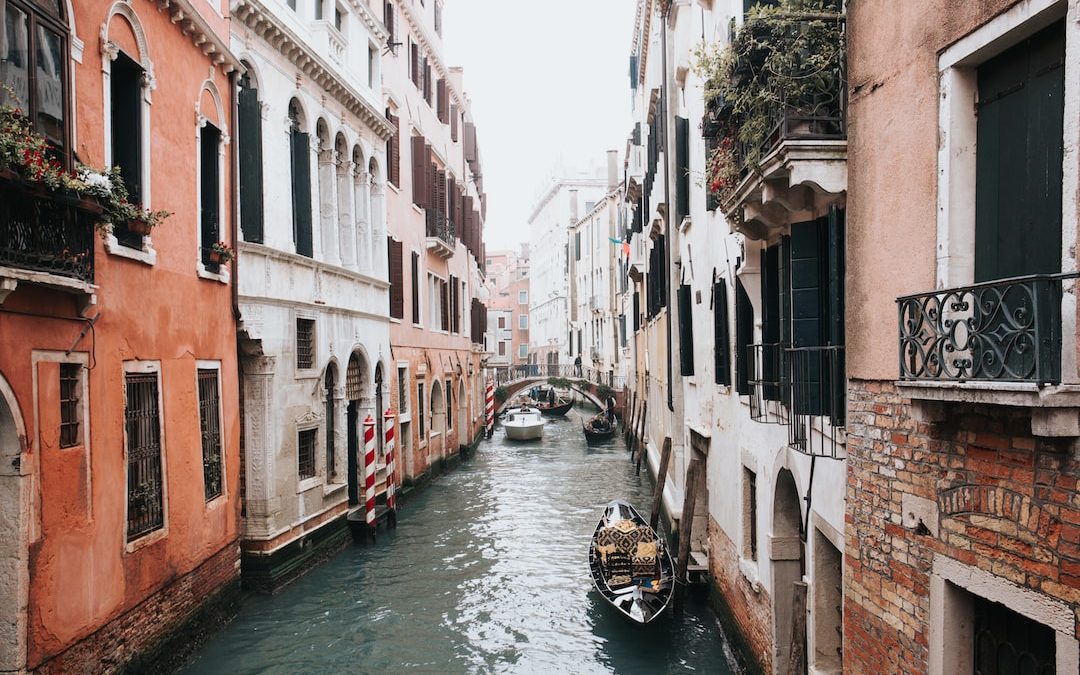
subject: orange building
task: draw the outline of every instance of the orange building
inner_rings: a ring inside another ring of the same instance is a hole
[[[172,637],[238,588],[239,423],[233,290],[228,261],[215,261],[212,244],[233,241],[231,132],[233,75],[239,65],[228,51],[227,5],[221,0],[195,4],[190,0],[53,0],[0,0],[0,58],[1,104],[19,108],[51,145],[50,156],[64,168],[118,166],[131,201],[146,210],[173,213],[148,233],[81,193],[47,187],[25,166],[0,153],[0,617],[0,671],[100,672],[118,669],[135,658],[182,654]],[[112,214],[115,225],[100,237],[94,227]]]

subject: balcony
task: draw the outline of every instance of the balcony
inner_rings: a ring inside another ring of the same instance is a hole
[[[788,447],[804,454],[831,458],[844,458],[846,411],[846,378],[844,346],[791,347],[782,343],[748,345],[748,376],[750,415],[753,420],[760,423],[786,426]]]
[[[1029,407],[1032,411],[1032,434],[1049,437],[1080,437],[1080,386],[1073,377],[1064,377],[1063,359],[1073,347],[1063,345],[1063,337],[1074,345],[1071,331],[1063,331],[1063,298],[1074,293],[1075,282],[1080,273],[1031,275],[928,292],[898,298],[899,356],[899,389],[919,404],[926,419],[939,420],[945,415],[941,402],[955,402]],[[1074,372],[1075,363],[1070,363],[1069,372]]]
[[[456,245],[455,236],[455,224],[439,211],[434,209],[426,209],[426,234],[425,245],[428,250],[443,258],[453,257]]]
[[[85,294],[87,304],[93,304],[94,260],[94,239],[102,208],[97,202],[74,195],[51,191],[40,185],[26,183],[6,173],[0,176],[0,303],[20,283],[32,283],[70,292]]]

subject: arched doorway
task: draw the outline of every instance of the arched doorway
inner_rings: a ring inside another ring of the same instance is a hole
[[[801,538],[802,522],[801,501],[796,483],[790,469],[781,469],[778,473],[774,492],[771,548],[770,552],[773,580],[773,606],[775,647],[774,656],[775,671],[785,674],[793,642],[800,645],[805,655],[805,621],[795,621],[795,611],[805,612],[805,587],[802,581],[803,574],[804,546]],[[800,592],[803,602],[796,603],[795,598]]]
[[[466,391],[464,384],[464,378],[459,377],[458,383],[458,395],[457,399],[458,407],[457,411],[459,446],[464,447],[470,446],[472,440],[470,427],[468,423]]]
[[[363,450],[362,445],[363,421],[367,414],[371,414],[367,361],[361,353],[353,352],[349,360],[346,376],[346,397],[348,401],[346,426],[348,438],[347,450],[348,492],[349,506],[358,505],[360,498],[360,467]]]
[[[25,545],[23,533],[24,513],[23,484],[19,463],[26,435],[15,397],[4,378],[0,375],[0,511],[0,575],[8,581],[0,586],[0,671],[21,671],[25,664],[25,621],[28,583],[26,562],[24,558]]]
[[[445,417],[446,409],[443,388],[438,378],[433,380],[431,393],[430,410],[431,429],[432,441],[429,443],[435,443],[437,438],[440,445],[438,449],[438,457],[443,457],[445,451],[446,421]]]

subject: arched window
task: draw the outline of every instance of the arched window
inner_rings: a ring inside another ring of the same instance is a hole
[[[69,51],[69,33],[61,0],[30,2],[26,0],[0,0],[0,15],[5,20],[0,35],[0,103],[22,110],[31,121],[35,130],[45,136],[52,145],[57,157],[70,167],[70,126],[67,113],[69,107],[70,89],[68,85]]]
[[[291,99],[289,106],[290,127],[289,131],[292,187],[293,237],[296,254],[313,258],[310,161],[310,136],[304,130],[304,114],[297,99]]]
[[[239,91],[237,99],[238,115],[237,127],[238,131],[239,189],[241,229],[244,241],[259,243],[264,242],[263,217],[263,176],[261,110],[257,85],[251,74],[251,66],[244,64],[247,69],[239,81]]]
[[[332,364],[327,367],[324,383],[326,432],[325,436],[326,444],[326,475],[328,479],[335,477],[337,470],[335,459],[335,400],[336,378],[335,368]]]

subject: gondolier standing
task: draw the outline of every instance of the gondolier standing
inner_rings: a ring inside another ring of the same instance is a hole
[[[616,416],[616,399],[612,396],[608,396],[606,402],[606,412],[609,422],[613,425],[615,424]]]
[[[574,364],[575,368],[575,373],[577,377],[581,377],[582,373],[582,359],[579,353],[575,358]]]

